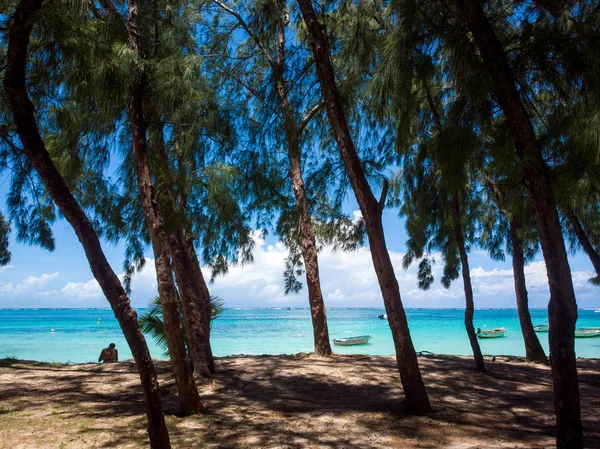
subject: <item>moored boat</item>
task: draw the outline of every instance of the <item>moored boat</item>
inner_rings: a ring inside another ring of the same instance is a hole
[[[497,338],[504,337],[505,335],[505,328],[499,328],[487,330],[483,330],[479,328],[478,328],[476,334],[478,338]]]
[[[549,332],[549,325],[535,325],[537,326],[533,326],[534,331],[537,332]]]
[[[596,330],[578,329],[575,332],[575,337],[578,338],[585,338],[600,337],[600,329]]]
[[[359,345],[368,343],[372,337],[369,335],[362,335],[364,336],[345,337],[347,338],[333,339],[334,345],[349,346],[354,345]]]
[[[387,314],[382,314],[378,315],[378,318],[381,319],[387,319]]]

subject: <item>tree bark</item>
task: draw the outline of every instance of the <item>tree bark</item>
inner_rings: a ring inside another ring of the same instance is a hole
[[[174,270],[179,288],[187,331],[191,357],[194,368],[194,376],[197,381],[203,383],[212,375],[210,358],[212,354],[209,347],[211,311],[210,302],[210,294],[199,265],[198,259],[192,256],[188,247],[185,243],[184,238],[179,232],[169,232],[169,239]]]
[[[130,118],[132,129],[134,157],[140,197],[146,223],[150,236],[154,254],[159,296],[163,313],[164,329],[165,338],[169,352],[171,365],[177,389],[182,415],[189,415],[204,411],[188,359],[176,288],[174,281],[166,235],[156,198],[156,193],[152,182],[148,158],[148,149],[145,134],[143,115],[140,117],[136,110],[140,102],[136,99],[135,104],[130,104]],[[151,136],[150,142],[152,147],[152,140],[162,139],[162,134]],[[132,91],[132,95],[140,94],[139,90]],[[143,85],[140,93],[143,94]]]
[[[162,219],[163,213],[177,221],[172,195],[168,192],[167,210],[161,211],[152,182],[147,151],[148,151],[144,116],[144,91],[143,74],[138,68],[130,87],[129,115],[132,131],[132,140],[136,170],[141,199],[150,234],[155,236],[156,241],[165,242],[170,250],[173,266],[179,287],[186,326],[195,379],[201,382],[210,375],[207,360],[207,343],[208,335],[206,328],[210,326],[210,308],[208,291],[200,270],[195,268],[180,231],[180,226],[164,226]],[[128,21],[129,43],[131,48],[139,58],[143,58],[142,45],[138,17],[139,9],[138,0],[128,0]],[[208,315],[202,309],[203,305],[197,294],[201,291],[201,281],[206,292]],[[207,317],[209,323],[205,323]]]
[[[549,336],[555,410],[557,419],[557,448],[583,449],[583,436],[581,422],[578,378],[574,344],[574,334],[577,317],[577,307],[568,260],[555,200],[553,196],[550,170],[543,157],[532,123],[516,88],[511,69],[501,44],[484,12],[479,0],[457,0],[457,4],[469,27],[492,82],[491,88],[504,113],[515,144],[516,152],[520,161],[524,180],[532,201],[549,281],[550,296],[549,309]]]
[[[278,33],[278,49],[277,62],[271,67],[279,100],[279,105],[283,118],[287,144],[287,152],[290,165],[290,174],[296,202],[296,210],[298,214],[298,228],[301,238],[301,251],[305,267],[306,279],[312,322],[315,353],[322,356],[331,356],[332,352],[330,342],[324,301],[320,281],[317,246],[302,174],[300,132],[299,127],[294,118],[292,108],[288,96],[284,74],[285,66],[285,27],[288,20],[287,16],[285,0],[279,0],[278,3],[280,15]]]
[[[301,238],[301,250],[304,262],[309,301],[312,321],[315,353],[322,356],[332,356],[332,351],[330,342],[324,301],[320,281],[317,246],[305,191],[302,175],[300,153],[297,142],[291,142],[288,136],[288,156],[290,164],[290,170],[298,215],[298,227]]]
[[[510,231],[512,250],[512,260],[517,308],[526,351],[526,360],[535,363],[549,364],[543,348],[534,330],[528,306],[528,295],[524,270],[525,262],[523,247],[523,242],[520,236],[522,227],[519,218],[513,218],[510,222]]]
[[[144,395],[144,402],[147,419],[150,444],[153,449],[167,449],[171,447],[160,400],[160,393],[155,369],[144,337],[139,327],[136,314],[118,278],[110,266],[102,250],[100,242],[88,218],[72,194],[63,178],[56,168],[40,135],[35,118],[34,109],[27,92],[25,80],[26,76],[27,54],[31,31],[36,18],[42,6],[43,0],[22,0],[14,14],[9,33],[9,43],[7,55],[7,66],[4,82],[5,91],[11,108],[25,155],[33,166],[63,215],[75,231],[84,249],[93,274],[110,304],[132,352],[140,378]]]
[[[330,57],[328,40],[323,28],[318,21],[311,0],[297,0],[309,33],[312,49],[315,59],[317,73],[329,120],[354,192],[365,222],[373,263],[381,290],[394,342],[400,376],[406,398],[408,409],[417,414],[427,414],[432,410],[422,378],[401,299],[398,284],[386,245],[382,222],[382,213],[385,197],[377,201],[371,190],[352,140],[343,104],[335,81],[334,70]]]
[[[452,199],[452,210],[455,238],[459,252],[461,263],[461,269],[463,281],[466,304],[464,321],[475,362],[476,372],[485,372],[484,360],[476,334],[473,323],[474,311],[474,304],[473,293],[470,275],[470,270],[467,252],[466,250],[462,228],[462,217],[460,201],[457,195],[454,195]]]
[[[592,263],[597,274],[600,278],[600,256],[593,246],[581,224],[578,218],[575,214],[571,207],[567,207],[567,217],[577,237],[580,244],[583,248]]]
[[[169,251],[161,244],[156,246],[153,241],[153,246],[159,294],[163,315],[165,339],[169,352],[171,365],[177,389],[182,415],[187,416],[204,410],[200,398],[187,355],[178,298],[174,282]]]
[[[210,323],[212,319],[212,308],[210,305],[210,293],[208,299],[210,312],[209,319],[208,332],[204,338],[206,339],[206,346],[205,350],[206,366],[210,374],[216,374],[216,368],[213,354],[210,342]],[[201,271],[200,263],[195,250],[192,234],[184,224],[181,228],[183,241],[189,252],[192,263],[197,264],[197,270]],[[187,198],[185,194],[180,193],[177,202],[177,211],[183,216],[185,216]],[[162,148],[163,156],[163,165],[168,168],[166,153]],[[172,182],[170,179],[167,183],[171,186],[170,191],[173,192],[172,187]],[[203,296],[200,294],[195,295],[196,301]],[[196,308],[201,311],[201,305],[197,302]],[[208,292],[208,288],[205,283],[207,293]]]

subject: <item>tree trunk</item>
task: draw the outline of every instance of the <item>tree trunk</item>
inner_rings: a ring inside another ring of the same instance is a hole
[[[161,244],[159,248],[153,243],[159,295],[163,314],[165,340],[169,351],[171,365],[177,389],[182,414],[185,416],[204,411],[188,360],[177,294],[173,279],[169,253]]]
[[[174,281],[167,241],[154,187],[151,178],[143,118],[134,121],[134,108],[139,106],[136,100],[134,107],[130,109],[132,130],[134,154],[140,197],[146,223],[150,236],[154,254],[159,296],[163,313],[165,339],[168,347],[172,369],[178,393],[182,415],[188,415],[204,411],[188,360],[176,288]],[[151,146],[153,138],[162,140],[162,135],[155,135],[151,134]]]
[[[198,259],[192,256],[180,232],[169,232],[169,239],[174,270],[179,288],[188,338],[188,342],[194,370],[194,376],[197,381],[202,383],[212,376],[211,365],[212,353],[209,348],[211,310],[209,291],[199,266]]]
[[[298,225],[301,237],[301,250],[304,262],[313,329],[315,353],[322,356],[331,356],[332,352],[329,337],[325,306],[320,283],[317,246],[305,191],[301,168],[300,151],[288,138],[288,155],[290,163],[290,170],[296,202],[296,207],[298,214]]]
[[[204,284],[200,293],[195,295],[195,301],[197,301],[196,307],[200,310],[204,310],[202,307],[202,302],[208,301],[209,312],[208,317],[208,327],[205,331],[204,337],[206,346],[205,349],[206,365],[211,375],[216,373],[215,363],[210,341],[210,328],[212,316],[212,308],[210,305],[210,294],[207,286],[203,278],[198,281]],[[195,251],[193,239],[191,234],[184,225],[182,232],[183,234],[183,241],[189,252],[191,258],[191,262],[198,266],[195,268],[201,273],[200,263],[196,251]],[[208,294],[208,300],[202,296]]]
[[[278,5],[280,14],[278,32],[278,47],[277,62],[272,64],[272,71],[278,96],[286,134],[288,159],[290,163],[290,174],[296,202],[296,210],[298,214],[298,228],[301,238],[301,251],[305,267],[306,279],[312,321],[315,353],[322,356],[330,356],[332,352],[329,337],[325,306],[320,281],[317,247],[306,194],[302,172],[301,159],[301,145],[299,136],[300,130],[294,118],[291,104],[290,104],[284,75],[285,65],[285,27],[289,19],[286,12],[285,0],[279,0]]]
[[[522,240],[520,236],[521,228],[521,221],[517,218],[513,218],[510,222],[510,230],[512,250],[512,260],[517,308],[526,351],[526,360],[535,363],[549,364],[548,360],[536,334],[534,330],[528,306],[528,295],[524,270],[525,262]]]
[[[350,134],[344,108],[335,80],[334,72],[329,53],[329,44],[323,28],[318,21],[311,0],[297,0],[310,36],[312,49],[315,59],[317,73],[329,120],[354,192],[365,222],[374,266],[377,275],[394,341],[399,372],[409,410],[418,414],[427,414],[432,410],[422,378],[401,299],[398,284],[385,242],[382,221],[382,212],[385,199],[383,194],[380,203],[374,197],[367,180]]]
[[[162,220],[165,216],[171,217],[173,222],[178,222],[171,192],[167,191],[168,200],[164,202],[167,206],[164,215],[161,211],[152,182],[148,159],[144,115],[144,96],[143,74],[138,71],[132,82],[130,89],[129,115],[132,128],[132,141],[139,187],[146,220],[149,224],[149,233],[167,244],[170,251],[179,288],[186,326],[195,379],[202,382],[204,378],[210,376],[207,360],[207,347],[208,334],[206,329],[210,327],[210,298],[201,271],[194,266],[180,231],[182,227],[170,223],[165,227]],[[140,59],[143,55],[138,19],[138,0],[128,0],[128,24],[130,47]],[[205,290],[208,312],[208,317],[198,294],[201,290],[201,282]],[[164,145],[156,145],[160,149],[164,149]],[[167,171],[163,175],[168,176]]]
[[[174,269],[179,288],[185,323],[187,331],[188,345],[194,368],[194,376],[199,382],[203,382],[215,372],[215,366],[210,341],[210,327],[212,312],[210,304],[210,294],[202,273],[198,257],[195,251],[192,236],[188,229],[189,225],[186,218],[186,197],[184,193],[180,192],[177,206],[174,195],[174,185],[170,170],[168,158],[162,138],[156,148],[160,165],[159,170],[166,193],[164,202],[165,212],[171,219],[166,227]]]
[[[492,90],[504,113],[515,144],[517,155],[521,162],[522,173],[534,207],[536,220],[549,281],[550,296],[549,309],[549,322],[550,362],[552,370],[554,401],[557,420],[557,448],[583,449],[583,436],[581,423],[578,379],[574,343],[574,334],[577,317],[577,307],[564,240],[555,201],[553,197],[550,171],[544,159],[528,114],[516,88],[512,72],[503,49],[478,0],[457,0],[458,7],[466,20],[492,82]]]
[[[160,393],[155,369],[144,337],[139,327],[136,314],[118,278],[110,266],[102,250],[100,242],[88,218],[70,191],[63,178],[56,168],[42,140],[35,120],[34,109],[27,93],[25,80],[29,40],[34,21],[42,6],[43,0],[23,0],[16,9],[9,33],[9,43],[7,55],[7,66],[4,82],[5,90],[23,147],[23,151],[34,168],[63,215],[75,231],[84,249],[93,274],[110,304],[132,352],[140,378],[144,395],[144,402],[148,425],[148,431],[151,449],[167,449],[171,447],[160,400]]]
[[[469,264],[468,257],[465,245],[461,222],[462,220],[460,201],[457,195],[454,195],[452,201],[452,210],[454,225],[454,231],[461,262],[461,269],[463,281],[466,304],[464,321],[475,362],[476,372],[485,372],[484,360],[476,334],[473,323],[474,311],[474,303]]]
[[[567,207],[567,216],[572,227],[577,237],[580,244],[583,248],[591,261],[598,276],[600,277],[600,255],[594,248],[580,222],[578,218],[575,214],[571,207]]]

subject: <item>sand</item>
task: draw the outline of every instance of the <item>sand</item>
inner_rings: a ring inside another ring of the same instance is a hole
[[[177,416],[177,401],[167,362],[157,361],[167,420],[174,448],[321,448],[326,449],[437,448],[546,448],[554,445],[554,421],[549,367],[525,363],[518,357],[497,357],[495,362],[487,360],[488,374],[476,374],[468,357],[444,356],[422,356],[420,362],[434,411],[427,418],[402,414],[403,395],[393,357],[371,356],[338,356],[328,359],[306,354],[285,356],[237,356],[217,359],[218,377],[202,388],[202,397],[211,414],[183,418]],[[134,364],[129,362],[107,365],[88,364],[78,365],[46,364],[4,359],[0,364],[0,448],[147,448],[142,399]],[[600,448],[600,359],[578,359],[586,448]]]

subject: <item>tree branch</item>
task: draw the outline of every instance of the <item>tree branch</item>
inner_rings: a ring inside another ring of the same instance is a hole
[[[389,188],[389,181],[386,179],[384,179],[383,184],[381,195],[379,200],[379,204],[380,212],[384,210],[388,192]]]
[[[212,2],[231,15],[236,18],[239,24],[248,34],[252,38],[263,54],[273,69],[276,65],[276,63],[271,56],[266,48],[262,43],[258,37],[250,28],[239,14],[219,0],[212,0]]]
[[[305,127],[307,126],[310,121],[324,106],[324,103],[325,102],[321,101],[312,108],[306,115],[302,120],[299,126],[298,130],[298,134],[300,135]]]

